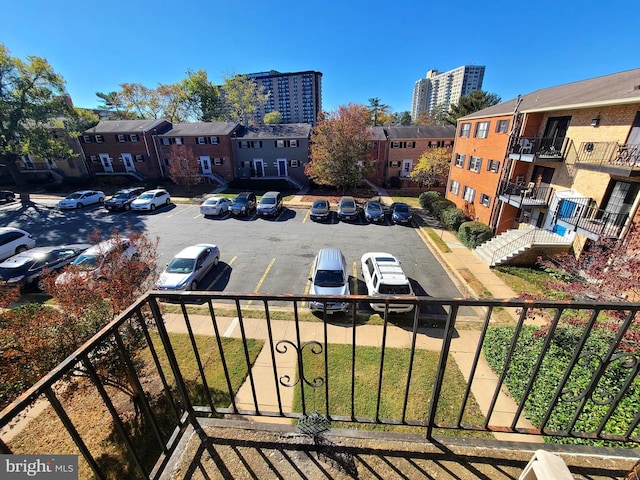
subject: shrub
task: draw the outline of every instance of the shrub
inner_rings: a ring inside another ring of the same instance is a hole
[[[469,222],[465,222],[460,225],[457,236],[460,241],[466,246],[470,248],[474,248],[489,240],[493,237],[493,233],[490,227],[479,222],[470,221]]]
[[[457,208],[455,203],[449,200],[443,199],[439,199],[431,204],[431,213],[437,217],[437,218],[441,219],[442,212],[448,209],[453,208]]]
[[[433,191],[428,191],[420,194],[419,196],[419,200],[421,207],[430,211],[431,211],[431,207],[432,203],[438,200],[443,199],[439,192]]]
[[[440,213],[440,218],[444,226],[449,230],[457,232],[462,223],[466,222],[468,219],[462,210],[458,208],[447,208]]]

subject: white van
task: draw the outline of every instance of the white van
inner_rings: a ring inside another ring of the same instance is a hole
[[[378,252],[370,252],[364,254],[361,258],[361,263],[364,280],[367,290],[369,296],[389,297],[396,296],[414,296],[410,281],[404,273],[397,258],[388,253]],[[388,309],[389,313],[403,313],[410,312],[413,308],[413,304],[389,304]],[[375,311],[380,312],[385,312],[385,303],[370,303],[371,308]]]
[[[309,279],[311,282],[309,293],[313,295],[350,295],[349,282],[346,260],[340,249],[336,248],[325,248],[320,250],[314,262],[312,271],[312,275]],[[326,302],[326,312],[330,314],[335,313],[343,313],[349,311],[349,302]],[[325,312],[325,302],[318,301],[309,301],[309,310],[316,312]]]

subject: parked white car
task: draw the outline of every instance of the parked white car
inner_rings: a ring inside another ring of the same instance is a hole
[[[208,244],[198,244],[186,248],[179,252],[171,261],[160,275],[156,283],[155,288],[161,290],[197,290],[200,281],[219,263],[220,251],[216,245]]]
[[[0,261],[34,247],[36,242],[32,235],[24,230],[8,227],[0,227]]]
[[[205,200],[200,206],[200,213],[204,216],[218,216],[229,211],[229,207],[233,201],[231,199],[224,197],[212,197]]]
[[[103,203],[105,199],[105,195],[102,191],[88,190],[83,190],[81,191],[77,191],[70,194],[66,197],[58,202],[57,206],[61,209],[78,209],[88,205],[99,203]]]
[[[146,191],[131,202],[131,209],[138,211],[153,211],[157,208],[171,203],[171,199],[169,193],[164,189],[155,189]]]
[[[71,265],[77,268],[80,272],[63,272],[56,280],[56,284],[60,284],[75,281],[82,281],[92,278],[99,278],[108,274],[108,270],[115,267],[120,262],[131,259],[136,253],[135,245],[131,242],[129,238],[113,238],[101,242],[87,249],[74,260]]]
[[[371,296],[386,297],[404,296],[409,297],[414,297],[414,293],[409,280],[402,269],[399,260],[389,253],[377,252],[370,252],[364,254],[361,258],[361,264],[364,281],[367,288],[367,295]],[[410,312],[413,308],[413,304],[392,304],[388,306],[388,313],[403,313]],[[370,303],[371,308],[375,311],[380,312],[384,312],[386,307],[385,303]]]

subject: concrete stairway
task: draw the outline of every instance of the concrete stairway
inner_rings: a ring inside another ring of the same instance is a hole
[[[492,267],[505,263],[532,248],[546,245],[567,246],[571,244],[571,240],[550,231],[533,228],[508,230],[477,247],[473,251],[478,258]]]

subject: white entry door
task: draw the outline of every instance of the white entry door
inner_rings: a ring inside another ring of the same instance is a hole
[[[413,160],[409,159],[406,159],[402,161],[402,169],[400,175],[402,177],[408,177],[412,169]]]
[[[127,172],[134,172],[136,171],[132,156],[131,154],[127,153],[122,153],[122,158],[126,173]]]
[[[99,154],[99,155],[104,171],[110,173],[114,172],[111,159],[108,154]]]
[[[263,177],[264,175],[264,163],[263,159],[254,159],[253,161],[253,165],[254,177]]]
[[[200,156],[200,163],[203,175],[207,175],[212,173],[211,163],[210,158],[209,156]]]

